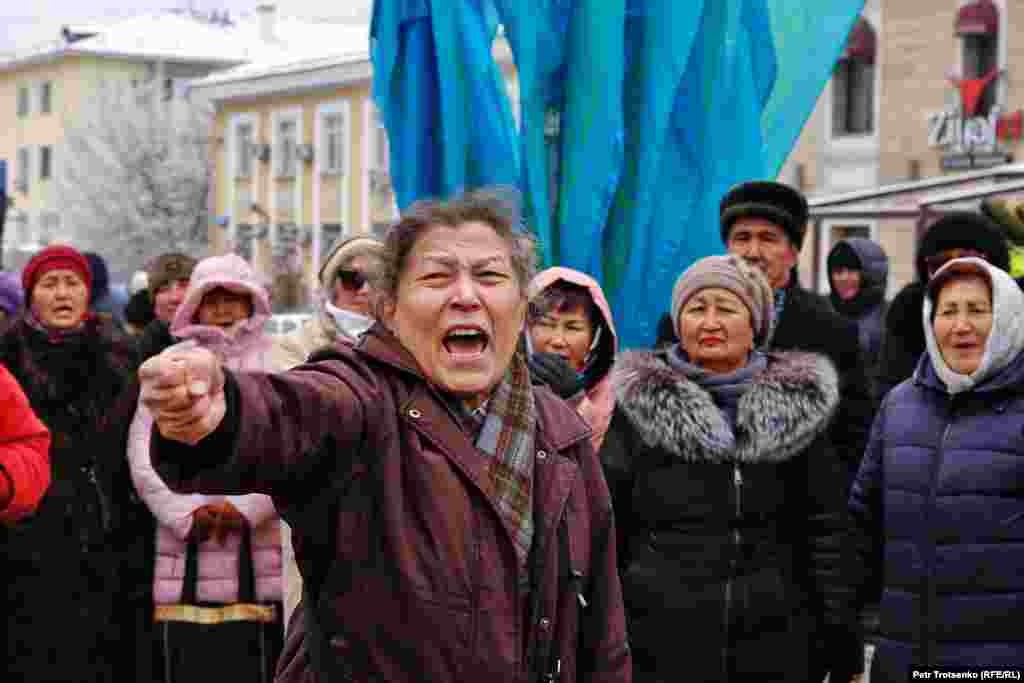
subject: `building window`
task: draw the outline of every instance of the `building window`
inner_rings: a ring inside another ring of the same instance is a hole
[[[52,174],[52,147],[48,145],[40,146],[40,165],[39,174],[40,180],[46,180],[50,178]]]
[[[980,81],[987,80],[991,81],[982,89],[980,96],[976,101],[974,115],[983,117],[987,116],[989,112],[996,102],[996,94],[997,90],[995,80],[998,73],[998,63],[997,52],[998,40],[996,34],[964,34],[962,38],[962,52],[963,78],[967,80]]]
[[[52,112],[52,83],[48,81],[41,84],[40,89],[40,113],[44,114],[48,114]]]
[[[321,227],[321,253],[328,254],[335,243],[341,239],[342,235],[342,225],[339,223],[324,223]]]
[[[24,194],[29,193],[30,161],[30,150],[26,147],[22,147],[17,150],[17,169],[15,183],[16,190]]]
[[[870,135],[874,130],[875,37],[874,30],[868,22],[861,17],[849,36],[845,50],[834,70],[832,87],[833,97],[833,136]]]
[[[378,111],[374,107],[373,120],[374,148],[373,168],[383,173],[389,173],[390,164],[389,147],[389,143],[386,128],[382,120]]]
[[[997,101],[998,60],[1000,11],[992,0],[971,0],[962,4],[957,13],[953,31],[961,39],[961,52],[962,74],[954,83],[960,90],[965,110],[964,115],[968,117],[986,116]]]
[[[253,135],[254,129],[252,123],[242,123],[237,125],[235,134],[236,138],[236,164],[235,177],[240,178],[248,178],[252,176],[253,168]]]
[[[320,154],[323,161],[322,169],[324,174],[339,174],[343,172],[343,164],[345,140],[344,135],[344,118],[341,112],[332,112],[324,115],[322,120],[323,136],[323,144],[324,148]]]
[[[19,86],[17,90],[17,117],[26,117],[29,113],[30,104],[29,99],[29,90],[27,86]]]
[[[370,128],[371,142],[369,165],[369,176],[371,193],[383,198],[391,192],[389,145],[386,128],[375,106],[372,110],[372,120]]]
[[[277,127],[277,176],[287,178],[294,177],[296,173],[296,162],[297,128],[296,121],[291,119],[280,120]]]
[[[236,236],[233,247],[233,252],[240,256],[246,261],[251,264],[253,260],[254,249],[253,249],[255,226],[243,223],[236,226]]]

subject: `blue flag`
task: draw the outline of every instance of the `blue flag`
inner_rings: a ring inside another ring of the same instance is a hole
[[[566,265],[597,277],[612,304],[621,343],[626,347],[651,344],[659,315],[668,310],[673,282],[695,259],[724,251],[718,224],[718,202],[730,186],[746,180],[775,177],[807,120],[863,7],[864,0],[588,0],[469,0],[452,4],[437,0],[376,0],[374,18],[375,95],[385,113],[400,202],[508,180],[510,171],[523,194],[529,224],[538,235],[544,265]],[[520,131],[516,132],[505,114],[509,110],[488,50],[498,21],[503,25],[514,56],[520,90]]]
[[[794,0],[740,0],[675,3],[669,0],[633,0],[627,23],[627,159],[605,241],[605,270],[602,282],[615,313],[623,345],[647,345],[653,341],[658,317],[669,309],[672,286],[677,276],[697,258],[724,251],[718,223],[718,201],[732,185],[746,180],[775,177],[800,134],[863,6],[863,0],[839,0],[823,3]]]
[[[392,179],[398,205],[403,209],[416,199],[446,196],[463,190],[492,185],[516,186],[519,179],[518,148],[515,129],[503,77],[490,52],[498,28],[497,18],[488,0],[376,0],[371,25],[371,55],[374,66],[374,97],[389,135]]]

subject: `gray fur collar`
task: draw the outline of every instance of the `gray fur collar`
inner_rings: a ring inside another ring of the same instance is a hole
[[[647,446],[662,449],[689,461],[730,462],[779,462],[798,454],[826,429],[838,404],[838,376],[830,361],[819,355],[800,352],[768,352],[768,367],[756,376],[748,392],[739,400],[734,446],[732,439],[722,437],[731,430],[709,393],[671,367],[660,352],[636,351],[621,353],[611,374],[617,404]]]

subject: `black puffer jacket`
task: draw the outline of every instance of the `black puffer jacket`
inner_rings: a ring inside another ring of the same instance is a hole
[[[130,371],[134,353],[127,343],[113,338],[108,324],[91,319],[82,334],[57,342],[18,319],[0,338],[0,359],[20,383],[37,415],[51,431],[52,484],[34,515],[2,530],[6,655],[4,681],[69,681],[96,683],[124,680],[149,680],[147,631],[152,620],[150,587],[155,527],[146,508],[134,493],[126,460],[127,433],[139,392]]]
[[[863,666],[861,651],[852,623],[853,583],[848,577],[843,469],[825,434],[838,404],[838,379],[830,363],[820,356],[800,353],[770,353],[768,364],[739,401],[734,443],[727,422],[709,394],[667,363],[664,351],[623,353],[613,371],[617,407],[600,455],[612,493],[618,533],[620,568],[634,659],[634,681],[644,683],[680,680],[718,682],[805,681],[813,648],[825,647],[833,681],[846,681]]]

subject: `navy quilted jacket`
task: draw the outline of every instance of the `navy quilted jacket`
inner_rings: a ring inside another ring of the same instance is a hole
[[[926,352],[913,378],[895,388],[882,404],[849,504],[860,533],[861,547],[872,599],[881,594],[881,632],[871,675],[872,683],[907,680],[907,668],[913,665],[955,665],[994,668],[1024,667],[1024,353],[1019,353],[1008,366],[973,390],[951,396],[939,379]]]

